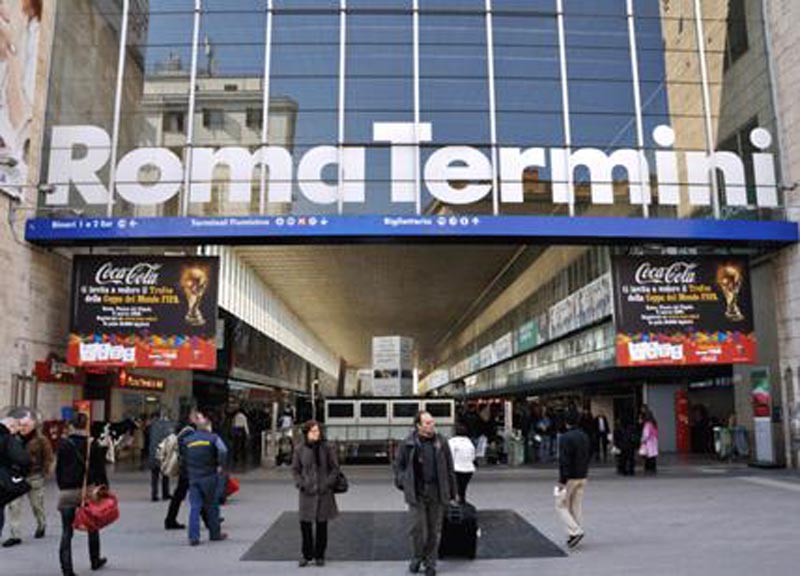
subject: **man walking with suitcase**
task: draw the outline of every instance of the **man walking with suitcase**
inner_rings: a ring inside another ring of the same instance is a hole
[[[418,573],[424,562],[426,576],[435,576],[438,546],[444,515],[447,505],[455,500],[457,492],[453,461],[447,440],[435,432],[435,422],[430,413],[423,411],[415,416],[415,429],[398,448],[395,460],[395,485],[404,492],[411,518],[410,538],[413,556],[409,566],[410,573]]]
[[[577,413],[568,413],[566,419],[567,432],[561,435],[559,442],[559,484],[556,488],[555,495],[557,512],[565,526],[568,534],[567,544],[570,549],[576,547],[584,536],[584,530],[582,524],[582,501],[587,480],[589,462],[591,455],[591,449],[590,440],[586,433],[578,427],[578,418]]]

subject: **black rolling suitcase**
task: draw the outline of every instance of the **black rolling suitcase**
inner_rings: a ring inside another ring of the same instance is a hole
[[[439,557],[458,557],[472,559],[476,556],[478,532],[477,511],[473,505],[466,503],[462,504],[449,505],[443,522],[439,550]]]

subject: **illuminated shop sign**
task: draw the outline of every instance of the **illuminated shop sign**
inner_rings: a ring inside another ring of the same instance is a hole
[[[86,378],[86,371],[69,365],[60,359],[52,357],[42,361],[35,362],[34,372],[39,382],[48,383],[84,385]]]
[[[118,381],[118,387],[123,388],[155,392],[163,392],[167,382],[161,378],[137,375],[131,374],[124,370],[120,370]]]
[[[650,182],[658,184],[657,204],[677,207],[681,202],[681,181],[685,181],[689,206],[712,206],[711,174],[717,170],[725,179],[723,205],[735,207],[749,206],[744,159],[732,152],[674,151],[675,132],[664,124],[653,131],[653,138],[658,148],[651,157],[641,149],[620,149],[610,152],[595,148],[498,148],[497,165],[483,151],[471,146],[444,146],[433,151],[422,167],[421,177],[431,195],[444,204],[468,205],[483,201],[491,194],[495,179],[501,204],[518,204],[524,202],[523,173],[531,169],[550,169],[553,204],[571,204],[575,197],[572,174],[577,170],[587,171],[591,185],[591,204],[614,204],[613,174],[616,168],[624,168],[630,182],[629,203],[638,205],[654,203]],[[327,146],[312,147],[298,160],[296,176],[291,150],[277,146],[264,146],[252,152],[244,147],[194,148],[189,151],[189,202],[203,204],[211,202],[215,170],[222,165],[230,171],[227,202],[251,203],[254,175],[262,174],[268,184],[266,201],[273,203],[291,203],[295,176],[300,192],[309,202],[323,206],[337,203],[362,204],[366,202],[366,146]],[[108,168],[112,149],[110,135],[99,126],[53,126],[48,177],[54,188],[45,201],[50,206],[68,206],[71,186],[88,205],[107,205],[110,192],[100,177]],[[123,156],[116,167],[116,194],[131,204],[145,206],[162,205],[177,196],[188,172],[183,160],[168,148],[142,147]],[[433,141],[433,124],[377,122],[373,124],[373,142],[389,145],[391,157],[391,204],[416,203],[415,168],[416,145]],[[773,143],[769,131],[758,127],[748,135],[756,151],[752,156],[755,199],[757,207],[778,207],[775,156],[767,151]],[[325,180],[322,174],[334,166],[340,167],[342,186]],[[156,175],[155,181],[142,182],[141,174]],[[679,165],[685,165],[685,177],[679,169]]]

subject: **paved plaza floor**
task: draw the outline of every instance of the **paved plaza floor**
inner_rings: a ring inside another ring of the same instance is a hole
[[[478,560],[471,562],[441,561],[439,574],[574,575],[743,575],[776,576],[800,572],[800,476],[792,471],[752,469],[742,465],[676,461],[662,464],[657,477],[618,477],[609,466],[592,469],[584,506],[586,537],[579,548],[562,557],[526,559]],[[406,575],[405,561],[330,562],[323,568],[298,568],[296,562],[248,562],[240,559],[284,512],[296,510],[297,496],[287,467],[276,469],[261,469],[240,475],[243,490],[222,509],[229,541],[209,543],[205,537],[201,547],[189,548],[185,532],[163,530],[164,504],[149,501],[149,472],[113,472],[113,488],[121,498],[121,519],[102,533],[102,550],[110,562],[99,574],[110,576],[188,574],[192,576],[275,575],[288,574],[327,575]],[[480,509],[513,510],[566,552],[565,536],[553,509],[554,468],[493,468],[480,468],[469,488],[469,499]],[[51,484],[48,494],[48,530],[44,540],[33,540],[34,522],[26,503],[25,518],[28,533],[22,545],[0,551],[0,576],[43,576],[59,574],[57,551],[61,525],[55,507],[55,487]],[[338,498],[340,509],[348,511],[404,511],[402,494],[393,487],[388,466],[344,467],[350,481],[350,491]],[[90,573],[85,535],[78,534],[74,542],[75,571],[83,576]],[[396,547],[407,548],[406,534],[396,534]],[[337,538],[336,520],[330,526],[330,539]],[[180,521],[185,521],[188,508],[184,503]]]

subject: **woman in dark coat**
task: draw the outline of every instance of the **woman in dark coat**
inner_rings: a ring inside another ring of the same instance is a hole
[[[77,412],[69,424],[69,436],[61,440],[57,451],[56,480],[60,492],[58,506],[62,520],[62,534],[59,553],[62,572],[64,576],[74,576],[72,557],[72,540],[74,532],[73,525],[77,509],[81,504],[81,497],[86,469],[87,442],[91,441],[88,418],[85,414]],[[109,485],[105,467],[106,456],[105,449],[99,446],[96,442],[92,442],[89,449],[88,478],[88,485]],[[100,556],[100,543],[99,532],[88,532],[88,540],[91,566],[92,570],[98,570],[106,564],[106,558]]]
[[[302,557],[299,563],[300,568],[306,566],[313,560],[317,566],[323,566],[327,542],[327,522],[339,515],[333,491],[339,472],[339,465],[334,447],[327,444],[323,438],[319,423],[310,419],[303,426],[303,441],[294,451],[292,468],[295,484],[299,491],[299,513],[302,535]],[[311,530],[316,523],[316,534]]]

